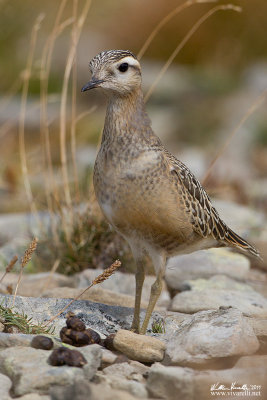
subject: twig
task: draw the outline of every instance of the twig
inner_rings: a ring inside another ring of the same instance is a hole
[[[211,162],[203,179],[202,184],[205,185],[211,173],[212,168],[219,158],[220,158],[227,148],[235,135],[241,127],[247,120],[264,101],[266,98],[267,93],[267,89],[265,89],[261,95],[257,97],[257,98],[250,107],[240,121],[234,130],[230,132],[230,133],[224,145],[217,153]]]
[[[143,56],[149,46],[157,34],[162,28],[165,25],[175,16],[185,9],[195,4],[202,3],[207,3],[216,2],[219,0],[187,0],[186,2],[180,5],[173,10],[164,17],[157,25],[150,34],[140,50],[137,56],[138,59],[140,60]]]
[[[12,307],[14,306],[15,300],[17,293],[18,288],[21,280],[23,271],[25,267],[31,259],[32,255],[36,249],[37,247],[37,238],[34,238],[25,252],[24,255],[21,260],[21,268],[17,284],[15,290],[13,298]]]
[[[237,12],[241,12],[243,10],[239,7],[231,4],[227,4],[229,5],[219,5],[211,9],[200,18],[193,26],[186,35],[173,52],[161,70],[153,83],[149,89],[145,96],[145,101],[147,101],[151,95],[157,85],[175,58],[187,42],[201,25],[211,16],[218,11],[223,10],[232,10]]]
[[[101,283],[107,279],[121,266],[121,262],[117,259],[111,266],[103,271],[103,273],[98,276],[92,281],[91,285],[90,285],[77,296],[74,298],[61,310],[46,323],[45,325],[47,325],[51,323],[69,307],[73,302],[77,300],[88,290],[93,286],[98,284]]]
[[[64,74],[62,91],[61,95],[60,118],[60,153],[61,167],[63,182],[63,188],[65,197],[66,205],[70,214],[70,219],[72,223],[73,218],[71,206],[71,197],[68,176],[67,163],[66,140],[66,120],[67,98],[68,84],[73,63],[75,57],[76,49],[80,35],[92,0],[86,0],[84,7],[78,19],[77,24],[77,29],[75,37],[71,44],[68,55]],[[69,235],[67,232],[67,240],[70,240]]]
[[[40,223],[39,218],[37,211],[36,205],[35,205],[31,188],[30,183],[26,158],[25,141],[25,130],[24,132],[25,124],[25,120],[27,101],[28,94],[29,84],[32,68],[34,54],[37,38],[37,34],[45,14],[40,14],[37,18],[32,30],[31,39],[28,57],[26,69],[24,73],[21,102],[20,118],[19,127],[19,149],[21,162],[22,172],[26,193],[30,206],[31,210],[33,214]]]
[[[51,220],[51,227],[54,240],[58,242],[59,240],[56,227],[56,223],[54,215],[51,193],[52,192],[54,197],[59,201],[59,195],[54,176],[53,169],[49,134],[47,110],[48,84],[49,75],[51,67],[52,56],[56,39],[59,31],[61,31],[60,26],[60,20],[66,5],[66,0],[61,0],[56,16],[54,26],[51,33],[48,38],[43,50],[41,61],[40,78],[40,128],[41,138],[44,144],[43,147],[44,151],[45,177],[45,192],[47,204]]]
[[[73,63],[72,78],[72,101],[71,124],[71,150],[73,169],[74,174],[75,196],[75,200],[76,204],[80,204],[80,192],[79,188],[78,175],[76,159],[76,111],[77,89],[77,59],[76,61],[77,55],[77,50],[75,45],[75,51]],[[74,44],[77,43],[77,12],[78,0],[73,0],[73,16],[74,20],[72,32],[72,40]]]

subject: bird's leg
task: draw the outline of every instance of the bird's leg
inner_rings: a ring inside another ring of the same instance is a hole
[[[135,276],[136,282],[136,283],[135,304],[133,322],[132,323],[131,330],[134,332],[139,333],[140,327],[140,309],[142,290],[143,284],[145,276],[144,268],[142,260],[136,260],[136,265],[137,267]]]
[[[140,332],[140,334],[145,334],[146,332],[149,321],[157,301],[161,293],[163,284],[163,277],[165,272],[166,260],[165,256],[163,255],[154,255],[156,254],[152,255],[152,259],[154,266],[154,267],[157,272],[157,277],[155,281],[151,287],[151,290],[149,302],[146,312],[145,318],[142,325]]]
[[[163,284],[162,285],[162,280],[163,278],[161,274],[159,274],[156,280],[151,287],[151,290],[149,302],[146,312],[145,318],[142,325],[140,332],[140,334],[145,334],[146,332],[149,321],[157,301],[161,293]]]

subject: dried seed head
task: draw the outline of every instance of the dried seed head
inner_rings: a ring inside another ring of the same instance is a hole
[[[121,262],[118,260],[116,260],[111,266],[103,271],[103,273],[98,276],[93,280],[92,285],[92,286],[97,284],[101,283],[110,277],[116,270],[118,268],[121,266]]]
[[[18,259],[19,258],[15,255],[11,260],[7,266],[6,269],[6,273],[8,273],[12,270]]]
[[[37,245],[37,238],[34,238],[27,249],[26,250],[23,257],[22,256],[21,263],[21,267],[24,268],[31,259],[33,253],[36,249]]]

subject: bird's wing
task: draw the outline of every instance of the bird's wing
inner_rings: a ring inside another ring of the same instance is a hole
[[[183,200],[186,211],[190,216],[190,218],[194,231],[196,232],[204,238],[210,235],[217,240],[225,240],[226,224],[221,220],[217,211],[213,206],[208,195],[197,179],[186,166],[167,151],[165,153],[170,169],[171,173],[177,177]]]
[[[229,228],[221,219],[217,211],[213,206],[208,195],[197,179],[185,165],[164,149],[165,156],[171,172],[176,178],[179,183],[179,188],[181,191],[182,197],[186,211],[189,214],[193,229],[200,235],[205,238],[210,235],[216,240],[222,242],[227,246],[233,246],[250,253],[254,256],[260,257],[258,250]]]

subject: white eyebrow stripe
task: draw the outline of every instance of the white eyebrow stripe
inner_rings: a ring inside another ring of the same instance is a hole
[[[123,58],[118,62],[118,66],[119,65],[123,63],[127,63],[131,66],[138,66],[140,69],[140,65],[138,61],[134,58],[130,56],[128,56]]]

